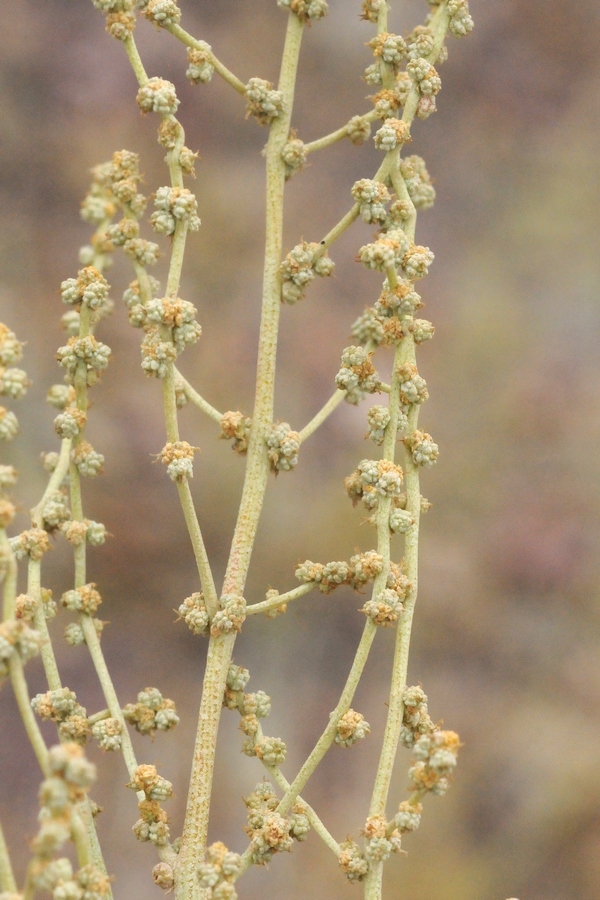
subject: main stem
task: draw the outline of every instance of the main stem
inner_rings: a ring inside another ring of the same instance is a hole
[[[283,207],[285,168],[280,152],[288,139],[303,25],[294,13],[289,15],[278,88],[283,92],[283,113],[272,122],[266,150],[266,230],[261,323],[259,341],[255,400],[244,485],[222,593],[243,594],[253,545],[264,498],[269,470],[266,448],[266,438],[273,422],[276,355],[280,307],[279,267],[282,255]],[[175,891],[176,900],[197,900],[200,896],[196,873],[206,845],[217,735],[227,674],[235,640],[235,634],[210,637],[185,820],[177,869]]]

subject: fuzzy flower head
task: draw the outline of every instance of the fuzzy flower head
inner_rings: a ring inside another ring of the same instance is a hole
[[[275,118],[281,115],[283,108],[283,95],[281,91],[275,90],[271,82],[255,77],[250,79],[245,89],[246,103],[246,117],[254,116],[261,125],[268,125]]]
[[[193,477],[193,461],[194,453],[200,448],[194,447],[185,441],[168,442],[158,456],[161,462],[167,466],[167,473],[172,480],[181,482],[186,479]]]
[[[179,103],[176,93],[175,86],[170,82],[160,78],[155,77],[149,79],[147,83],[138,90],[136,99],[139,107],[143,113],[155,112],[163,116],[174,115],[178,109]]]

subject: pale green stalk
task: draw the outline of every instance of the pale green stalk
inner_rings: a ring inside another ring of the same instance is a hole
[[[18,709],[31,745],[45,778],[49,776],[48,752],[45,742],[30,704],[30,696],[24,672],[23,664],[17,653],[13,653],[9,661],[9,671],[14,694]]]
[[[0,824],[0,892],[17,893],[17,886],[10,858],[8,847],[6,843],[1,823]]]
[[[349,675],[339,700],[334,710],[330,713],[329,722],[318,741],[278,805],[277,810],[281,815],[285,815],[295,803],[299,795],[334,741],[340,718],[348,711],[367,661],[370,649],[376,633],[377,627],[371,619],[367,619],[362,634]]]
[[[174,367],[175,380],[181,385],[189,401],[191,402],[217,423],[220,424],[223,415],[216,409],[198,393],[176,367]]]
[[[279,268],[282,251],[283,203],[285,172],[281,151],[288,138],[303,25],[292,12],[289,17],[278,88],[283,93],[284,107],[281,115],[272,122],[266,149],[266,229],[262,311],[258,353],[256,391],[245,478],[237,521],[223,587],[223,593],[242,594],[266,487],[269,470],[265,441],[273,419],[275,368],[280,305],[280,287]],[[235,634],[210,639],[201,701],[196,742],[176,882],[176,900],[194,900],[198,895],[195,867],[202,856],[206,842],[216,743],[228,668],[235,640]]]
[[[347,392],[342,390],[338,389],[313,418],[307,424],[299,433],[300,443],[302,443],[316,431],[320,426],[341,403],[346,397]]]
[[[248,606],[246,610],[247,616],[262,613],[266,613],[292,601],[298,599],[314,590],[317,586],[315,582],[311,582],[302,585],[283,594],[279,594],[264,601],[254,604]]]
[[[178,25],[174,24],[162,26],[187,46],[193,49],[201,50],[209,63],[213,66],[216,72],[240,94],[245,94],[246,87],[214,54],[206,43],[195,38]]]
[[[328,147],[349,136],[348,127],[350,123],[346,123],[345,125],[331,133],[304,145],[304,150],[308,153],[314,152]],[[374,109],[359,117],[363,122],[370,123],[377,120],[378,114]]]

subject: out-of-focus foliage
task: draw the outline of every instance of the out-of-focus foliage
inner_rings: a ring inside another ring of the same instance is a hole
[[[600,719],[599,511],[598,232],[599,10],[594,1],[473,3],[476,31],[468,42],[451,42],[436,116],[413,129],[412,151],[425,157],[439,196],[435,208],[419,216],[418,239],[437,253],[424,296],[437,336],[419,361],[431,393],[423,424],[441,445],[440,462],[423,477],[423,490],[435,505],[423,522],[421,590],[409,677],[428,691],[431,715],[459,731],[465,743],[454,787],[444,802],[428,804],[418,835],[405,841],[409,854],[390,863],[388,894],[414,900],[476,900],[517,896],[530,900],[597,900],[600,877],[600,777],[597,760]],[[77,215],[91,167],[123,147],[140,153],[148,191],[164,182],[163,153],[135,104],[136,87],[121,46],[107,36],[92,3],[24,0],[5,18],[0,66],[0,299],[2,318],[26,343],[26,367],[35,382],[21,411],[22,433],[9,452],[19,454],[21,526],[44,485],[38,453],[56,446],[45,391],[60,376],[53,354],[61,342],[59,283],[77,270],[77,249],[89,232]],[[89,554],[92,577],[101,587],[108,626],[102,642],[124,702],[151,680],[175,698],[182,722],[178,740],[156,741],[151,756],[176,787],[172,833],[181,822],[203,662],[201,644],[171,612],[196,588],[195,572],[174,490],[152,458],[165,441],[157,386],[140,372],[138,341],[121,306],[98,333],[113,348],[114,361],[97,390],[89,434],[106,457],[105,476],[85,486],[87,515],[104,522],[116,539]],[[193,88],[185,80],[186,53],[170,36],[140,24],[137,32],[148,70],[176,82],[189,145],[201,153],[195,186],[203,228],[190,238],[182,295],[196,304],[205,335],[184,361],[184,370],[218,408],[251,410],[261,271],[262,131],[244,118],[242,100],[219,82]],[[246,597],[258,601],[268,586],[287,589],[300,558],[337,559],[369,546],[371,538],[344,496],[342,481],[362,454],[366,409],[343,407],[303,448],[298,469],[271,484]],[[297,753],[287,764],[292,774],[333,708],[362,624],[354,595],[340,593],[302,600],[266,626],[248,620],[234,659],[251,670],[251,689],[271,693],[277,730]],[[329,394],[353,319],[378,296],[379,280],[353,260],[371,229],[357,223],[335,248],[336,277],[315,285],[305,303],[283,311],[277,415],[300,429]],[[294,122],[300,137],[309,141],[368,108],[361,73],[370,60],[358,0],[332,1],[330,16],[307,34]],[[363,823],[385,710],[389,660],[381,652],[371,664],[356,705],[372,725],[371,737],[349,751],[334,748],[306,790],[339,840]],[[188,30],[209,42],[241,78],[275,78],[285,20],[273,0],[211,0],[182,4]],[[376,170],[376,150],[343,144],[315,156],[289,186],[287,250],[302,239],[318,240],[349,206],[351,184]],[[210,553],[221,573],[234,519],[243,463],[192,408],[181,415],[183,435],[201,448],[193,485]],[[121,760],[102,760],[97,796],[112,794],[98,825],[119,895],[137,900],[150,895],[152,854],[129,835],[136,813]],[[34,834],[38,776],[16,715],[3,695],[0,809],[14,836]],[[248,876],[243,896],[301,899],[318,870],[321,896],[344,897],[352,890],[313,837],[292,855]],[[243,849],[244,796],[262,775],[255,762],[242,756],[236,719],[224,717],[212,838]],[[64,644],[59,662],[89,711],[103,706],[85,651]],[[393,27],[403,31],[422,19],[423,3],[393,3]],[[54,551],[49,587],[63,591],[67,553]],[[133,277],[121,260],[109,274],[115,298]],[[403,797],[410,755],[400,752],[395,797]],[[44,690],[40,669],[30,665],[31,690]],[[293,651],[277,651],[281,634],[293,635]]]

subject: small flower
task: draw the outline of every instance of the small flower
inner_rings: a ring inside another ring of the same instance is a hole
[[[299,138],[291,137],[287,142],[281,151],[281,155],[286,167],[286,180],[302,170],[307,158],[307,152],[304,144]]]
[[[161,802],[172,797],[172,784],[157,773],[155,766],[146,764],[138,766],[133,775],[131,783],[128,786],[137,791],[143,791],[150,800]]]
[[[357,844],[351,840],[347,840],[340,845],[340,853],[338,859],[339,866],[345,874],[349,881],[362,881],[368,871],[368,863],[362,854]]]
[[[375,57],[380,59],[395,70],[396,72],[406,55],[406,43],[400,35],[396,35],[384,32],[378,35],[370,41],[368,45],[372,48]]]
[[[86,441],[80,441],[72,452],[71,455],[72,460],[82,477],[94,477],[102,473],[104,464],[104,456],[98,452]]]
[[[92,733],[94,738],[99,741],[100,748],[108,752],[119,750],[121,748],[122,740],[121,736],[122,732],[122,726],[119,720],[115,718],[110,717],[97,722],[92,727]]]
[[[209,618],[202,592],[196,592],[184,600],[178,609],[179,617],[183,619],[194,634],[208,634]]]
[[[328,11],[328,3],[324,0],[277,0],[278,5],[282,8],[288,8],[297,15],[299,19],[309,25],[314,20],[324,17]]]
[[[352,196],[359,205],[361,218],[367,223],[381,223],[385,221],[387,213],[385,207],[390,198],[388,190],[384,184],[370,179],[362,179],[354,183],[352,190]]]
[[[271,83],[260,78],[255,77],[250,79],[245,89],[246,103],[246,117],[254,116],[261,125],[267,125],[283,111],[283,96],[282,92],[274,89]]]
[[[287,255],[280,267],[279,271],[282,281],[282,301],[291,304],[296,302],[303,297],[307,286],[317,275],[324,277],[330,275],[334,268],[334,262],[323,252],[323,248],[319,244],[303,242],[294,247]]]
[[[405,272],[410,281],[414,281],[423,277],[428,274],[428,269],[434,259],[434,255],[430,249],[425,247],[412,244],[407,250],[402,261]]]
[[[391,625],[397,621],[403,608],[400,598],[394,589],[385,588],[376,599],[374,598],[366,602],[360,611],[370,618],[377,625],[387,626]]]
[[[339,720],[337,726],[334,742],[344,747],[350,746],[367,736],[370,731],[370,726],[361,714],[351,709],[349,709]]]
[[[181,17],[181,11],[174,0],[150,0],[142,11],[142,15],[158,26],[167,26],[180,23]]]
[[[214,67],[210,61],[211,57],[211,49],[210,45],[200,41],[201,47],[188,48],[187,54],[188,60],[188,67],[186,71],[186,77],[194,84],[210,82],[214,73]]]
[[[18,368],[0,368],[0,395],[6,396],[16,400],[22,399],[25,395],[31,383],[29,380],[25,371]]]
[[[357,318],[352,327],[351,331],[352,337],[356,339],[361,345],[371,343],[377,346],[383,342],[385,336],[382,321],[375,315],[373,307],[367,307],[362,315]]]
[[[213,636],[222,633],[239,632],[246,617],[246,602],[244,598],[240,596],[232,594],[224,594],[220,601],[221,607],[215,614],[212,620],[210,629]]]
[[[15,333],[2,323],[0,323],[0,366],[9,366],[19,362],[22,357],[22,351],[23,345],[16,337]]]
[[[338,389],[346,391],[346,400],[353,404],[357,404],[364,398],[364,394],[377,392],[381,385],[381,380],[374,367],[371,360],[372,354],[367,352],[361,347],[352,346],[344,349],[341,359],[341,367],[335,378]]]
[[[15,437],[18,431],[18,421],[14,413],[1,406],[0,407],[0,440],[10,441]]]
[[[387,119],[376,133],[374,139],[375,145],[378,149],[389,152],[403,145],[411,140],[410,133],[410,129],[407,123],[399,119]]]
[[[371,131],[371,124],[362,116],[357,115],[350,119],[346,127],[347,134],[352,143],[357,145],[366,141],[370,137]]]
[[[170,82],[157,77],[149,79],[147,83],[139,89],[136,99],[139,107],[143,113],[156,112],[163,116],[172,115],[176,113],[179,105],[179,101],[176,94],[175,86]]]
[[[220,424],[222,433],[219,437],[233,440],[232,449],[240,455],[245,455],[247,451],[252,420],[239,411],[228,411],[221,416]]]
[[[368,268],[384,271],[389,268],[396,267],[400,265],[408,247],[408,240],[402,231],[393,231],[375,241],[360,248],[358,258]]]
[[[271,468],[276,474],[280,471],[291,471],[298,463],[298,454],[300,443],[299,434],[291,429],[290,425],[285,422],[280,422],[273,425],[271,431],[266,440],[267,448],[267,454]]]
[[[386,428],[389,423],[391,416],[388,408],[380,405],[372,406],[368,411],[367,416],[369,429],[365,437],[371,439],[375,444],[380,445],[383,443]]]
[[[168,442],[158,456],[161,462],[167,466],[167,472],[170,478],[174,481],[182,482],[185,479],[193,477],[193,461],[194,453],[200,448],[194,447],[185,441]]]
[[[421,95],[433,97],[441,90],[441,80],[434,66],[425,58],[410,59],[406,68],[408,74],[413,80]]]
[[[439,449],[437,445],[429,434],[417,430],[404,439],[404,443],[410,452],[414,465],[429,467],[434,465],[439,455]]]

